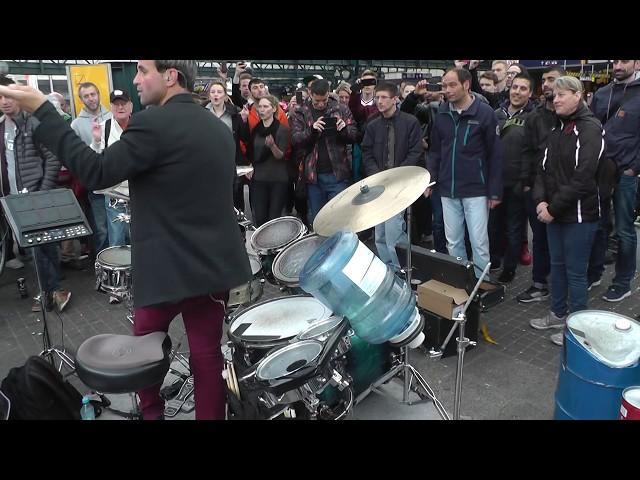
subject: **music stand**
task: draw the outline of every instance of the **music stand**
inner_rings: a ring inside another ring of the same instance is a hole
[[[25,248],[31,248],[72,238],[77,238],[93,234],[89,225],[72,191],[68,189],[58,189],[29,193],[25,192],[0,198],[0,202],[5,213],[9,226],[13,232],[19,246]],[[47,323],[46,304],[46,299],[37,257],[43,253],[34,248],[34,261],[39,291],[39,298],[43,322],[43,349],[39,356],[48,358],[51,364],[55,366],[54,355],[61,360],[59,371],[63,364],[74,371],[75,367],[73,356],[68,353],[64,346],[52,346]]]

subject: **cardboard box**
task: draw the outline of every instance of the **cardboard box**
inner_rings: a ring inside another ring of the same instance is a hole
[[[418,299],[418,305],[428,311],[447,319],[451,319],[456,317],[469,297],[467,293],[464,289],[456,288],[436,280],[430,280],[421,284],[417,287]]]

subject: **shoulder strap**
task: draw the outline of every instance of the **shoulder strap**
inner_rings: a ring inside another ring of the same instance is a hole
[[[111,119],[108,119],[105,124],[105,150],[108,146],[108,144],[111,127]]]

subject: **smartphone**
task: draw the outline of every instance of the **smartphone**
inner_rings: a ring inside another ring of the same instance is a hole
[[[227,63],[223,61],[224,62],[220,62],[220,64],[219,69],[221,73],[226,73],[228,70]]]
[[[441,86],[437,84],[428,83],[426,89],[427,87],[427,91],[433,92],[437,92],[441,91]]]
[[[300,106],[303,104],[303,92],[301,91],[297,91],[295,95],[296,100],[296,104]]]
[[[360,84],[362,87],[367,86],[373,86],[377,85],[377,80],[374,78],[367,78],[365,79],[361,79]]]
[[[323,117],[324,127],[324,133],[327,135],[335,135],[337,132],[337,118],[335,117]]]

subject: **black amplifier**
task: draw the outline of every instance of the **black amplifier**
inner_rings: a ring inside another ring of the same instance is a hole
[[[68,189],[57,189],[53,190],[11,195],[0,198],[0,203],[10,226],[20,246],[26,248],[73,238],[87,236],[92,234],[89,224],[72,191]]]

